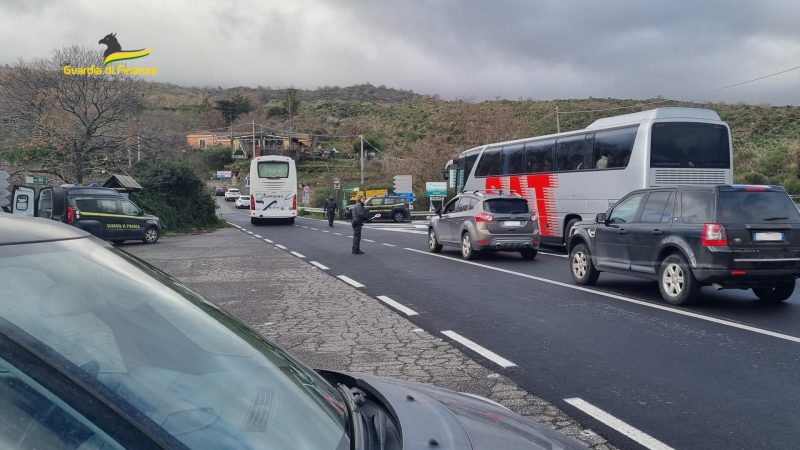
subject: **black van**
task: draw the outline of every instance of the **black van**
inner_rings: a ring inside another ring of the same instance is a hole
[[[103,239],[116,243],[121,243],[127,240],[141,240],[150,245],[158,240],[163,230],[159,217],[145,213],[127,197],[112,189],[74,186],[72,187],[45,187],[39,193],[36,206],[36,216],[68,223]]]
[[[663,299],[670,304],[683,305],[695,299],[701,286],[710,285],[718,288],[752,289],[759,299],[769,302],[779,302],[788,299],[795,290],[795,281],[800,275],[800,214],[784,189],[779,186],[741,185],[718,185],[714,186],[687,186],[644,189],[632,192],[591,222],[581,222],[572,228],[568,243],[571,273],[575,282],[582,285],[593,284],[601,272],[614,272],[657,280]]]

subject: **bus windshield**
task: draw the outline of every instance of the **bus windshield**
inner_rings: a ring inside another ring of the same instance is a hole
[[[654,124],[652,128],[650,164],[650,168],[730,168],[730,148],[727,128],[723,125],[691,122],[663,122]]]

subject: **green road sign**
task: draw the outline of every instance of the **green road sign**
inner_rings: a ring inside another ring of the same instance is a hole
[[[41,176],[32,176],[28,175],[27,177],[26,175],[26,183],[31,184],[48,185],[48,181],[47,177]]]

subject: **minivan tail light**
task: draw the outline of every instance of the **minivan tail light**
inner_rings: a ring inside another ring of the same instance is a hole
[[[706,223],[705,222],[701,239],[701,244],[704,246],[728,246],[727,236],[723,225],[715,223]]]
[[[475,221],[478,223],[483,223],[490,222],[494,220],[493,216],[490,215],[483,212],[479,213],[475,216]]]
[[[250,210],[255,210],[255,196],[251,194],[250,197]]]
[[[66,213],[67,219],[67,223],[71,225],[75,222],[76,218],[76,215],[75,210],[72,206],[68,206],[67,209]]]
[[[297,209],[297,196],[296,193],[293,197],[292,210]]]

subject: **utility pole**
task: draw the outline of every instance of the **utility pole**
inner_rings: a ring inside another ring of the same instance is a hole
[[[253,138],[252,145],[252,152],[251,154],[254,158],[255,154],[255,132],[254,119],[252,122],[252,140]]]
[[[557,133],[560,133],[560,123],[559,112],[559,108],[557,105],[555,108],[556,121],[557,125]]]
[[[359,135],[360,139],[360,177],[362,187],[363,189],[364,179],[364,140],[363,135]]]
[[[140,140],[140,136],[141,135],[137,134],[137,162],[141,161],[141,151]]]

